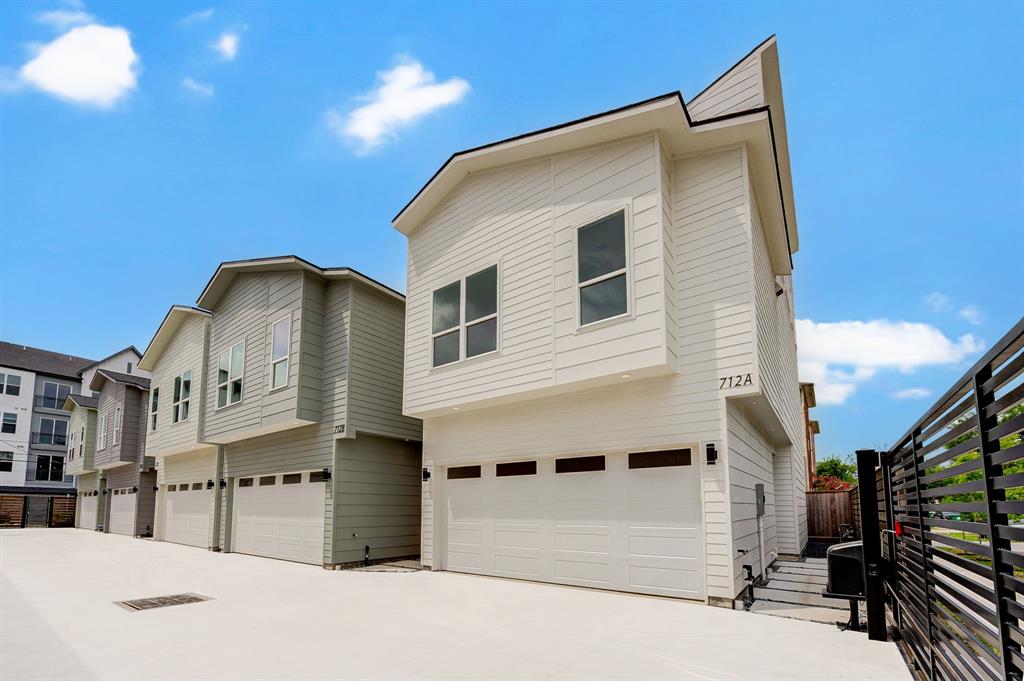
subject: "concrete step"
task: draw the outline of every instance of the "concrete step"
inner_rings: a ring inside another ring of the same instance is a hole
[[[827,577],[819,575],[809,574],[800,574],[784,572],[779,572],[771,573],[770,581],[791,582],[797,582],[815,584],[823,588],[827,581]]]
[[[846,623],[849,618],[848,610],[839,610],[828,608],[767,601],[756,601],[748,611],[760,614],[785,617],[807,621],[817,622],[825,624]]]
[[[812,593],[775,588],[770,583],[768,587],[755,587],[754,592],[755,601],[763,600],[800,605],[812,606],[835,609],[842,609],[849,606],[846,602],[833,599],[826,599],[818,593]]]
[[[820,574],[827,574],[827,566],[821,566],[815,565],[811,566],[795,563],[775,563],[779,571],[783,571],[797,573]]]
[[[766,585],[766,588],[773,588],[782,591],[790,591],[806,593],[821,594],[823,586],[819,584],[797,581],[788,581],[773,579]]]

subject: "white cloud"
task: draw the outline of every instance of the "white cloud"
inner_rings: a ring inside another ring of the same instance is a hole
[[[185,77],[182,81],[182,87],[193,94],[203,97],[212,97],[215,93],[215,87],[211,84],[207,84],[197,81],[190,77]]]
[[[26,84],[63,99],[76,103],[106,108],[111,106],[136,87],[139,56],[133,50],[128,31],[121,27],[111,27],[91,24],[74,28],[47,44],[40,47],[35,57],[20,68],[18,75],[20,80]]]
[[[469,82],[455,76],[444,82],[437,82],[435,75],[424,68],[422,64],[413,60],[406,60],[389,70],[377,73],[377,87],[359,98],[364,104],[344,114],[332,109],[325,114],[325,121],[329,130],[341,140],[355,144],[360,153],[368,153],[388,140],[396,137],[399,130],[408,126],[434,111],[461,101],[470,88]]]
[[[982,315],[980,310],[974,305],[967,305],[960,309],[958,313],[959,317],[967,321],[973,325],[980,325],[982,322]]]
[[[62,32],[74,26],[86,25],[94,22],[94,17],[85,11],[83,3],[78,0],[65,0],[60,8],[37,13],[32,17],[36,22],[50,26],[57,31]]]
[[[881,369],[893,369],[906,373],[922,367],[958,363],[983,349],[984,342],[969,333],[953,341],[935,327],[924,323],[894,322],[882,319],[869,321],[844,321],[832,323],[817,323],[811,320],[798,319],[796,325],[801,380],[814,382],[817,399],[822,404],[843,404],[856,390],[858,385],[867,381]]]
[[[898,400],[919,399],[929,397],[932,393],[930,389],[914,387],[899,390],[891,393],[891,397]]]
[[[240,40],[240,36],[237,32],[227,31],[221,34],[218,38],[210,47],[219,53],[222,58],[229,61],[234,59],[237,55]]]
[[[939,292],[934,292],[927,295],[924,300],[926,305],[932,310],[936,312],[941,312],[950,310],[952,306],[952,299],[948,296]]]
[[[189,14],[179,20],[179,24],[183,26],[189,26],[207,20],[212,17],[214,10],[213,8],[208,8],[206,9],[197,11]]]

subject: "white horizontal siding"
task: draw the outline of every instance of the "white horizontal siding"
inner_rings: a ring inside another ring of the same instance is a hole
[[[743,565],[751,565],[754,575],[761,574],[778,554],[776,530],[776,503],[774,483],[774,449],[768,441],[733,402],[728,402],[728,429],[729,502],[733,540],[733,590],[736,595],[745,587]],[[756,512],[755,485],[759,483],[764,484],[765,498],[765,514],[759,519]]]
[[[703,120],[731,113],[744,111],[764,105],[765,101],[762,78],[760,50],[746,58],[723,77],[687,104],[687,110],[694,121]]]

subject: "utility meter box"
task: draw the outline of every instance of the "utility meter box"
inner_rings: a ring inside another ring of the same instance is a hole
[[[765,515],[765,489],[763,483],[757,483],[755,486],[756,508],[756,513],[758,517]]]

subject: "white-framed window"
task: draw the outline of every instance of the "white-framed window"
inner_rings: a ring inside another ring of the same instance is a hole
[[[20,395],[21,376],[17,375],[0,373],[0,394],[6,394],[12,396],[16,396]]]
[[[172,397],[172,424],[189,419],[191,389],[192,385],[192,370],[187,370],[180,375],[175,377],[174,381]],[[156,407],[154,402],[154,424]]]
[[[13,472],[14,451],[0,451],[0,472]]]
[[[157,427],[159,394],[159,387],[154,387],[151,392],[150,425],[150,430],[155,431]]]
[[[290,327],[291,315],[273,322],[272,329],[271,368],[271,390],[287,386],[288,382],[291,332]]]
[[[119,406],[114,409],[113,438],[112,445],[117,445],[120,441],[122,417],[122,408]]]
[[[70,386],[48,381],[43,381],[43,393],[39,400],[39,406],[52,409],[63,409],[64,402],[71,390]]]
[[[98,426],[97,449],[104,449],[107,444],[107,433],[108,417],[105,413],[100,415]]]
[[[498,351],[498,316],[499,278],[498,265],[493,265],[433,291],[432,302],[431,355],[433,368]]]
[[[620,209],[615,212],[578,227],[576,231],[577,299],[578,326],[582,327],[608,319],[629,315],[630,284],[628,270],[628,242],[627,217],[625,209]]]
[[[243,386],[245,350],[245,341],[243,340],[221,353],[219,360],[217,386],[217,409],[241,402]]]
[[[17,414],[12,412],[4,412],[2,415],[2,425],[0,425],[0,433],[9,434],[13,434],[16,432],[17,424]]]

